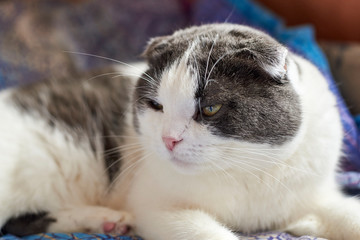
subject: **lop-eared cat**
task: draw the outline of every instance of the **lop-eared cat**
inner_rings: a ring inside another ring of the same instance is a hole
[[[117,79],[112,77],[111,73],[77,79],[44,81],[3,91],[0,96],[0,149],[1,153],[0,194],[0,225],[3,233],[22,235],[45,231],[50,232],[98,232],[124,234],[131,229],[148,240],[233,240],[238,239],[235,232],[252,232],[270,230],[288,231],[296,235],[311,235],[333,239],[360,239],[360,205],[358,200],[344,196],[335,182],[335,173],[341,153],[341,146],[343,134],[336,102],[323,76],[311,63],[292,53],[266,34],[245,26],[228,24],[211,24],[180,30],[171,35],[152,39],[144,52],[146,63],[116,70],[122,77]]]

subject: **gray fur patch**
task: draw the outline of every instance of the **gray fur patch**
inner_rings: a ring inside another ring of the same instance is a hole
[[[13,98],[16,104],[24,112],[32,114],[39,114],[49,122],[49,126],[53,127],[57,127],[69,133],[78,140],[85,139],[93,151],[103,154],[106,167],[110,181],[113,180],[121,167],[120,162],[121,155],[120,151],[114,151],[114,148],[119,146],[123,143],[123,139],[118,135],[123,135],[125,111],[127,110],[129,102],[128,91],[128,79],[124,78],[111,78],[115,75],[105,75],[103,74],[114,72],[114,69],[107,69],[100,72],[94,72],[85,76],[77,76],[72,79],[52,80],[38,82],[34,84],[21,87],[14,92]]]
[[[242,26],[229,24],[211,24],[178,31],[169,36],[153,39],[144,54],[150,65],[148,72],[160,80],[163,71],[164,71],[179,58],[192,46],[191,55],[188,59],[188,66],[197,71],[200,77],[197,91],[195,97],[200,103],[201,107],[218,104],[223,104],[221,110],[212,117],[203,116],[200,111],[193,116],[197,122],[205,125],[216,135],[257,143],[282,144],[296,134],[301,122],[301,110],[298,96],[286,77],[284,64],[287,51],[284,47],[266,34]],[[138,90],[134,93],[137,99],[146,99],[146,94],[156,95],[157,89],[144,81],[140,80],[138,86],[146,90]],[[146,107],[145,100],[141,100],[137,103],[138,111]],[[271,75],[269,69],[284,71],[284,74],[275,74]],[[155,86],[160,85],[156,81]]]
[[[299,100],[297,95],[290,84],[278,84],[273,81],[262,71],[253,69],[251,73],[241,71],[243,69],[231,68],[228,63],[226,68],[219,67],[218,71],[214,72],[214,77],[218,81],[211,82],[207,87],[202,90],[201,101],[201,106],[220,104],[224,105],[219,112],[212,117],[201,116],[197,121],[209,126],[209,129],[216,135],[244,140],[249,142],[258,143],[281,144],[296,134],[301,122],[301,113]]]
[[[51,223],[56,222],[56,219],[52,218],[47,215],[49,214],[45,212],[42,212],[38,213],[32,213],[26,214],[13,218],[9,219],[5,224],[1,230],[1,234],[11,234],[19,237],[29,235],[47,232],[48,228]]]

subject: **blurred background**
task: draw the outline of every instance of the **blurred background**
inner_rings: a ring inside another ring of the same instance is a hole
[[[286,22],[286,24],[290,26],[302,24],[312,24],[316,30],[316,35],[319,40],[341,41],[354,42],[360,42],[360,28],[358,27],[360,23],[360,16],[359,12],[360,8],[360,1],[356,0],[346,0],[341,2],[334,0],[295,0],[291,1],[277,0],[257,0],[261,3],[283,18]]]
[[[64,78],[73,78],[86,72],[99,70],[116,62],[85,54],[95,55],[127,62],[138,60],[148,40],[155,36],[170,34],[175,30],[194,24],[217,22],[229,22],[247,24],[267,32],[294,51],[314,62],[325,75],[333,92],[338,96],[338,102],[345,131],[345,151],[344,170],[360,172],[360,139],[356,119],[360,123],[360,33],[360,0],[293,0],[289,1],[283,0],[108,0],[104,1],[96,0],[0,0],[0,88],[29,83],[41,79]],[[349,187],[350,182],[360,191],[360,173],[355,180],[346,178],[344,184]]]
[[[311,24],[314,28],[316,32],[316,38],[327,55],[332,71],[345,100],[348,104],[350,111],[355,114],[360,114],[360,13],[360,0],[346,0],[342,1],[332,0],[295,0],[291,1],[277,0],[257,0],[283,18],[288,26],[293,26],[301,24]]]
[[[70,54],[63,51],[76,51],[99,55],[125,61],[136,60],[149,38],[154,36],[168,34],[175,30],[189,25],[215,21],[220,22],[228,21],[242,23],[248,23],[247,19],[242,19],[241,13],[237,13],[236,4],[245,1],[217,0],[110,0],[105,1],[93,0],[0,0],[0,88],[25,82],[29,82],[44,78],[61,77],[103,66],[110,63],[93,57],[86,57],[82,55]],[[296,26],[306,24],[315,29],[315,35],[328,57],[332,72],[345,99],[353,114],[360,114],[360,95],[358,91],[360,87],[360,44],[360,13],[360,0],[346,0],[341,2],[334,0],[297,0],[292,1],[276,0],[256,0],[247,2],[260,4],[281,18],[287,26]]]

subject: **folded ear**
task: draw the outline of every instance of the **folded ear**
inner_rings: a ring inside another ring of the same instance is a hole
[[[280,83],[284,83],[288,81],[286,76],[287,72],[287,61],[288,49],[283,46],[279,44],[277,44],[265,48],[253,49],[252,50],[253,54],[255,55],[256,59],[261,67],[269,74],[274,78],[274,80]]]
[[[164,52],[165,52],[167,48],[169,45],[169,36],[161,36],[163,37],[158,37],[150,39],[144,51],[141,56],[148,60],[156,57],[160,55]]]
[[[282,45],[270,36],[263,32],[257,30],[242,26],[238,26],[228,33],[234,38],[238,47],[238,50],[247,52],[252,59],[256,61],[258,65],[264,70],[275,80],[280,83],[283,83],[287,81],[286,78],[287,69],[286,62],[288,52],[287,48]]]

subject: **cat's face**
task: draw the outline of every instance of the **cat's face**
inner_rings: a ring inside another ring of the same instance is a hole
[[[135,91],[134,124],[149,153],[156,155],[160,161],[170,162],[179,170],[188,173],[210,170],[222,170],[230,168],[239,168],[245,171],[264,168],[284,158],[301,125],[301,110],[298,95],[290,82],[288,74],[289,62],[286,58],[287,50],[265,34],[243,26],[226,24],[217,24],[190,28],[176,33],[171,36],[157,38],[151,41],[144,55],[148,59],[149,68],[140,80]]]

